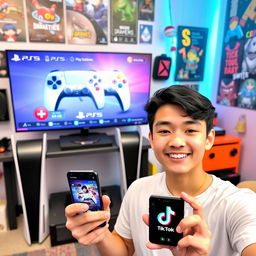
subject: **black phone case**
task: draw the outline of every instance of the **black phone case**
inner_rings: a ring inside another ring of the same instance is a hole
[[[183,237],[183,233],[177,233],[176,228],[179,223],[184,217],[184,200],[180,198],[175,197],[151,196],[149,200],[149,241],[156,244],[168,245],[172,246],[176,246],[179,240]]]

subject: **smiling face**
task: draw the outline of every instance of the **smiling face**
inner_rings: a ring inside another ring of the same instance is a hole
[[[169,173],[178,174],[185,174],[191,172],[202,171],[202,161],[205,150],[210,149],[214,141],[214,132],[212,129],[208,135],[206,135],[206,121],[195,120],[188,116],[186,114],[180,106],[167,104],[169,105],[164,105],[159,108],[156,113],[153,125],[153,132],[149,134],[150,143],[157,159],[162,165],[167,174]]]

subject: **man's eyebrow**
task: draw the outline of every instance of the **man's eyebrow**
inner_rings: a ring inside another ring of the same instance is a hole
[[[171,125],[172,123],[168,121],[159,121],[154,125],[156,126],[167,125]]]
[[[187,120],[189,121],[185,121],[184,124],[195,124],[202,125],[200,121],[199,123],[199,120]]]
[[[202,124],[198,121],[200,120],[186,120],[188,121],[184,121],[183,124],[188,125],[197,124],[195,125],[200,125]],[[172,122],[168,121],[158,121],[155,125],[155,126],[168,125],[172,125]]]

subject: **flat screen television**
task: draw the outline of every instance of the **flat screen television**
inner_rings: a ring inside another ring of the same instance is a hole
[[[148,99],[150,91],[151,71],[151,54],[147,53],[86,52],[19,50],[6,50],[15,125],[17,132],[32,131],[42,131],[70,129],[84,129],[117,126],[138,125],[148,123],[147,115],[144,110],[144,106]]]

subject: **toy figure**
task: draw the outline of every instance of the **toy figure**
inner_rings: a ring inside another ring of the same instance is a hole
[[[254,75],[255,73],[256,75],[256,37],[252,37],[254,38],[249,38],[246,42],[244,46],[244,55],[242,65],[242,72],[247,72]]]
[[[121,13],[121,21],[125,21],[132,22],[135,20],[135,13],[136,9],[134,5],[130,3],[133,1],[127,0],[119,0],[115,2],[114,12]]]
[[[254,103],[256,99],[256,90],[255,92],[256,87],[256,83],[254,79],[246,79],[241,86],[243,88],[238,92],[238,96],[241,96],[241,99],[238,105],[240,107],[246,108],[253,109]]]
[[[0,32],[4,37],[5,41],[10,42],[15,42],[17,40],[17,36],[21,33],[21,29],[18,29],[12,24],[7,23],[2,26],[2,30],[0,27]]]
[[[229,106],[233,106],[235,105],[235,101],[237,97],[236,93],[235,82],[232,80],[231,82],[227,84],[222,80],[221,82],[219,94],[217,98],[218,99],[218,103]]]

